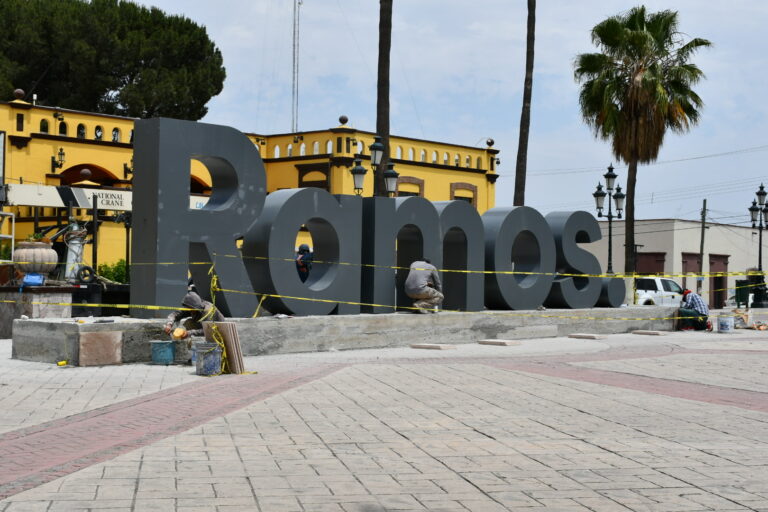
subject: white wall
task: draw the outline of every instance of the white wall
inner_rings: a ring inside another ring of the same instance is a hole
[[[638,252],[658,252],[665,253],[665,273],[678,275],[682,274],[682,253],[700,253],[701,222],[673,219],[650,219],[636,221],[636,243],[643,245]],[[728,272],[740,273],[757,267],[758,253],[758,230],[748,227],[723,224],[708,223],[705,233],[704,256],[704,273],[709,272],[709,255],[728,255]],[[613,221],[613,273],[624,273],[624,221]],[[603,270],[607,270],[608,221],[599,220],[604,239],[597,242],[583,246],[597,256]],[[735,280],[745,279],[744,275],[727,277],[728,297],[734,295]],[[764,265],[768,264],[768,232],[764,232],[763,246],[764,258]],[[702,284],[702,295],[708,298],[710,281],[707,277]],[[686,287],[695,289],[696,281],[688,277]],[[677,276],[675,280],[682,285],[684,278]]]

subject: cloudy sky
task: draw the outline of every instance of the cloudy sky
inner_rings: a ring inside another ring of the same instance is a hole
[[[526,0],[394,0],[391,70],[391,130],[393,134],[480,147],[491,136],[501,151],[497,197],[499,207],[512,204],[525,54]],[[767,181],[768,115],[765,28],[768,24],[768,2],[752,0],[647,0],[648,10],[678,10],[681,29],[687,36],[708,38],[714,46],[696,55],[694,60],[708,76],[696,89],[706,104],[699,125],[684,136],[667,135],[657,163],[639,169],[637,218],[699,218],[703,198],[707,198],[710,219],[717,222],[746,223],[747,209],[761,181]],[[592,191],[613,159],[608,143],[596,140],[578,113],[578,86],[573,79],[573,61],[576,54],[594,51],[588,32],[597,22],[639,4],[617,0],[538,1],[536,52],[526,203],[544,212],[565,209],[593,209]],[[143,0],[169,13],[182,14],[204,26],[223,54],[227,75],[223,93],[211,100],[205,122],[230,125],[247,132],[284,133],[291,129],[292,0]],[[300,10],[299,131],[336,127],[339,115],[346,114],[354,128],[375,130],[378,6],[376,0],[304,0]],[[626,180],[626,166],[614,162],[622,186]]]

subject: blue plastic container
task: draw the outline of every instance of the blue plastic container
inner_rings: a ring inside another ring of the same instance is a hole
[[[218,375],[221,371],[221,349],[217,343],[198,343],[195,345],[196,367],[196,374],[203,376]]]
[[[152,353],[152,362],[155,364],[169,365],[174,363],[175,351],[174,341],[151,341]]]

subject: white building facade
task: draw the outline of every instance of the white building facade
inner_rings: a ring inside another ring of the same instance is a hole
[[[717,272],[744,273],[750,270],[754,271],[758,265],[758,230],[749,227],[707,222],[704,232],[704,277],[698,284],[695,276],[699,271],[699,258],[702,233],[701,222],[676,219],[651,219],[635,221],[635,239],[637,255],[637,274],[669,275],[683,287],[697,291],[697,283],[702,296],[712,308],[720,308],[736,294],[737,281],[747,280],[746,275],[711,276],[706,274]],[[613,220],[613,271],[620,274],[624,272],[624,253],[625,221]],[[603,240],[583,246],[598,257],[603,269],[607,269],[608,251],[608,222],[600,220]],[[766,249],[768,232],[764,232],[763,253]]]

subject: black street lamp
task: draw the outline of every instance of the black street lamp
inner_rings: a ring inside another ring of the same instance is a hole
[[[51,173],[55,173],[57,168],[62,168],[65,161],[65,153],[63,149],[64,148],[60,148],[58,152],[57,156],[51,156]]]
[[[384,151],[384,147],[379,136],[375,136],[375,142],[369,146],[371,154],[371,163],[373,168],[374,182],[374,196],[378,196],[378,181],[376,173],[377,169],[381,162]],[[367,170],[362,164],[361,159],[354,159],[355,165],[350,169],[353,179],[353,185],[356,195],[362,195],[364,185],[364,181]],[[396,194],[399,174],[394,169],[394,164],[390,162],[383,174],[384,182],[388,196],[392,197]]]
[[[762,233],[764,226],[768,228],[768,208],[765,203],[768,195],[762,182],[756,194],[757,200],[752,200],[752,205],[747,209],[749,210],[753,230],[757,227],[759,236],[758,239],[758,269],[759,275],[753,277],[752,283],[753,287],[753,298],[752,307],[763,308],[768,307],[768,297],[762,265]]]
[[[595,200],[598,217],[602,217],[606,195],[608,196],[608,212],[606,216],[608,220],[608,255],[607,274],[613,274],[612,261],[612,222],[613,218],[622,219],[621,213],[624,208],[625,195],[621,190],[621,186],[616,186],[614,192],[614,187],[617,176],[611,163],[608,168],[608,172],[604,174],[607,192],[603,190],[602,184],[598,183],[596,190],[593,194]],[[614,215],[612,209],[612,200],[615,201],[617,213],[618,214]]]

